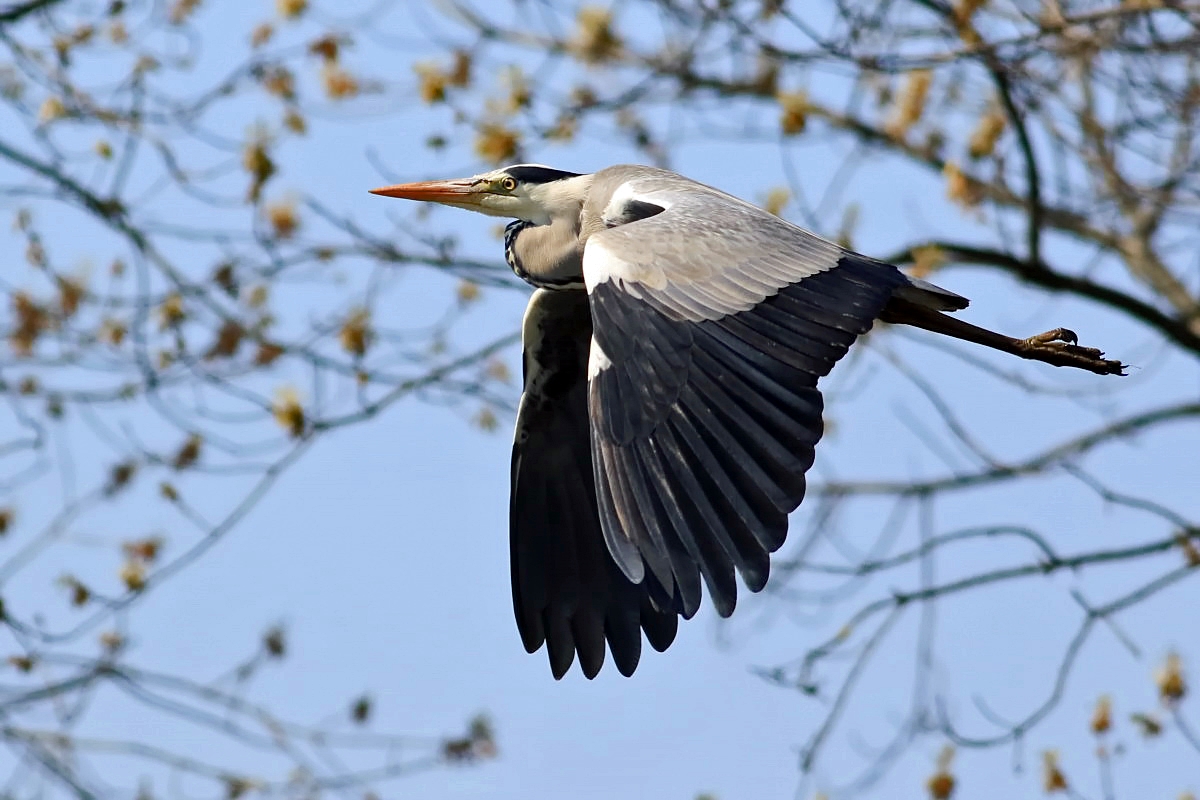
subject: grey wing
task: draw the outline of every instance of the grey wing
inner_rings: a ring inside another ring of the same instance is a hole
[[[562,678],[578,653],[581,669],[591,679],[604,662],[606,640],[618,669],[627,676],[633,672],[640,658],[642,631],[655,649],[662,651],[673,641],[679,619],[674,612],[657,610],[649,598],[654,586],[631,583],[609,554],[600,529],[590,451],[590,438],[586,391],[586,366],[592,329],[586,292],[537,290],[532,297],[524,320],[524,390],[520,405],[512,457],[510,512],[510,549],[514,610],[525,649],[532,654],[545,643],[554,677]],[[664,589],[658,589],[663,607],[670,603]]]
[[[911,284],[895,267],[855,255],[731,197],[698,185],[640,189],[636,181],[616,190],[613,203],[633,203],[645,217],[592,234],[585,247],[583,266],[595,327],[588,381],[594,458],[603,534],[611,552],[631,580],[652,579],[671,590],[677,611],[687,618],[699,607],[702,579],[719,614],[729,616],[736,602],[735,567],[751,591],[761,590],[768,579],[770,554],[784,544],[788,514],[800,504],[806,488],[805,477],[823,429],[823,400],[816,386],[859,335],[867,331],[897,289]],[[611,203],[605,218],[621,216]]]

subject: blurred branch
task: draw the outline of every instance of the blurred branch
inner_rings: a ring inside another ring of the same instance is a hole
[[[48,9],[53,6],[63,2],[63,0],[28,0],[23,3],[19,3],[0,8],[0,26],[17,22],[23,18],[36,12]]]
[[[843,497],[853,495],[902,495],[917,496],[946,491],[958,490],[1045,472],[1095,448],[1113,445],[1129,435],[1148,428],[1157,428],[1162,423],[1183,421],[1200,415],[1200,403],[1185,402],[1137,413],[1111,422],[1061,443],[1020,461],[994,466],[978,471],[924,480],[904,481],[828,481],[811,487],[810,494]]]

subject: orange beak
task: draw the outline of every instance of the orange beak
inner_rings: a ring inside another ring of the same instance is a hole
[[[472,180],[441,180],[398,184],[369,190],[371,194],[420,201],[459,204],[472,204],[483,193]]]

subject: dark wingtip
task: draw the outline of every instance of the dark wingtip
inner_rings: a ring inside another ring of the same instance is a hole
[[[561,679],[569,669],[575,659],[575,642],[571,631],[566,619],[558,614],[546,619],[543,627],[546,632],[546,647],[552,673],[556,680]]]
[[[623,677],[630,678],[634,673],[639,662],[639,658],[635,658],[631,661],[617,661],[616,666],[619,672]]]
[[[602,654],[600,659],[592,662],[580,658],[580,665],[585,677],[589,680],[594,679],[600,671],[604,662]]]
[[[517,625],[522,644],[527,653],[534,654],[545,642],[545,632],[537,618],[524,618],[518,614]]]
[[[648,598],[643,601],[641,612],[640,626],[652,648],[658,652],[664,652],[673,642],[678,631],[679,617],[675,612],[657,610]]]
[[[733,613],[736,607],[736,590],[728,593],[723,592],[717,593],[710,592],[712,604],[721,618],[729,618]]]
[[[556,659],[552,653],[549,658],[552,674],[555,680],[561,680],[569,670],[574,660],[572,652],[572,658],[568,659]]]
[[[747,560],[737,568],[748,590],[753,593],[758,593],[764,589],[769,579],[770,573],[769,554],[763,553],[761,557],[761,563],[754,564]]]

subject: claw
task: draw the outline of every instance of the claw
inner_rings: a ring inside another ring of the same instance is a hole
[[[1058,328],[1053,330],[1021,340],[1023,356],[1058,366],[1070,366],[1084,369],[1101,374],[1125,374],[1126,365],[1118,361],[1107,360],[1103,358],[1104,352],[1099,349],[1079,346],[1077,335],[1069,329]]]
[[[1031,337],[1025,340],[1029,345],[1037,345],[1048,344],[1056,342],[1062,342],[1073,345],[1078,344],[1078,336],[1074,331],[1060,327]]]

